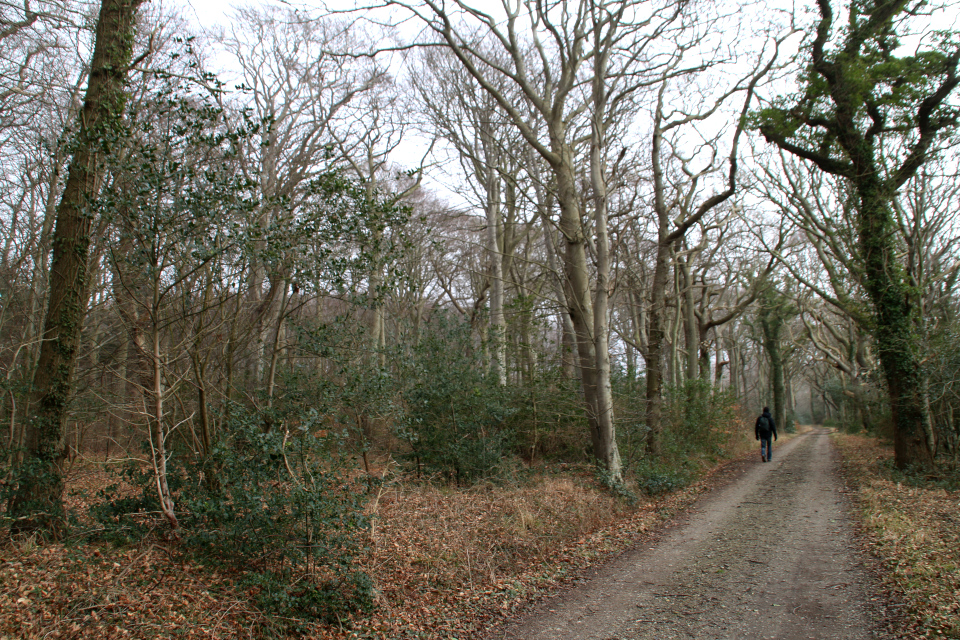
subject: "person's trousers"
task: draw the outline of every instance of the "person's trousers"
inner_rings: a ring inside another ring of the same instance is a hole
[[[772,457],[772,437],[765,438],[761,437],[760,439],[761,447],[761,454],[764,459],[769,461]]]

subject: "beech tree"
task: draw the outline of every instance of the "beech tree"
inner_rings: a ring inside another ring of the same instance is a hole
[[[870,322],[886,380],[895,429],[896,466],[928,468],[933,465],[933,445],[921,368],[920,315],[912,294],[897,236],[893,202],[899,189],[931,158],[956,126],[960,113],[950,100],[960,80],[957,75],[960,52],[954,33],[928,33],[910,54],[901,55],[901,39],[926,11],[928,3],[915,0],[852,0],[847,8],[848,18],[836,25],[833,0],[818,0],[819,16],[815,36],[805,49],[809,62],[801,81],[801,90],[796,98],[784,98],[759,112],[756,125],[767,141],[849,182],[856,195],[856,206],[850,213],[855,223],[863,282],[874,312]]]
[[[490,97],[529,146],[550,166],[559,212],[558,228],[564,244],[563,269],[565,296],[574,329],[594,456],[617,482],[621,477],[621,463],[616,441],[614,412],[611,392],[607,316],[609,261],[603,167],[597,164],[607,159],[607,129],[642,83],[648,47],[659,39],[682,8],[682,4],[668,4],[647,14],[634,2],[506,2],[496,8],[504,18],[478,9],[465,2],[442,3],[426,0],[423,4],[390,0],[384,4],[405,8],[421,20]],[[592,146],[591,194],[583,190],[576,161],[578,149],[585,140]],[[597,246],[597,274],[590,272],[587,245]],[[588,236],[588,198],[594,204],[592,238]]]
[[[470,187],[468,198],[484,211],[486,223],[485,249],[487,254],[489,287],[483,291],[489,294],[489,329],[486,341],[490,354],[490,372],[503,386],[507,381],[505,296],[509,284],[517,247],[535,221],[535,215],[523,220],[520,194],[526,192],[532,163],[543,162],[540,158],[531,158],[517,132],[506,117],[498,111],[497,103],[473,78],[462,73],[460,63],[447,51],[430,50],[422,58],[424,70],[413,78],[413,85],[417,92],[419,106],[432,132],[452,147]],[[510,87],[504,85],[499,90],[509,95]],[[522,97],[516,96],[514,101],[522,105]]]
[[[714,96],[704,96],[698,105],[677,107],[671,104],[669,89],[682,78],[687,88],[695,89],[695,76],[704,67],[684,68],[685,60],[701,41],[698,37],[676,43],[676,48],[660,74],[654,108],[650,150],[653,179],[653,203],[657,240],[650,294],[649,328],[644,356],[646,363],[646,418],[649,431],[648,452],[656,456],[660,451],[663,374],[663,350],[666,339],[666,288],[672,260],[690,230],[734,195],[737,188],[738,166],[738,144],[746,123],[745,118],[758,84],[774,66],[779,46],[789,33],[773,41],[773,53],[768,61],[759,60],[751,73],[728,89]],[[684,133],[695,132],[696,125],[710,119],[729,102],[743,93],[742,107],[733,127],[727,157],[720,156],[720,134],[701,143],[709,158],[698,167],[695,157],[685,157],[682,150]],[[702,182],[726,172],[725,180],[707,196],[703,192]],[[670,180],[668,169],[671,163],[678,165],[681,179]],[[690,327],[693,328],[692,304]]]
[[[54,231],[49,300],[39,358],[34,379],[32,405],[33,419],[26,432],[26,457],[18,473],[18,486],[9,510],[16,520],[11,529],[15,533],[46,527],[55,533],[61,526],[63,482],[62,463],[65,457],[65,437],[67,413],[81,330],[87,304],[88,253],[93,216],[88,203],[99,191],[104,173],[102,158],[116,142],[126,96],[125,85],[132,58],[136,19],[141,0],[103,0],[97,25],[95,44],[85,98],[66,182],[57,211]]]

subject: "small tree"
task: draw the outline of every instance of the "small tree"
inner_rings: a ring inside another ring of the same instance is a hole
[[[404,413],[397,427],[397,436],[409,445],[409,452],[404,456],[419,473],[439,474],[458,483],[469,482],[494,474],[508,450],[510,434],[505,422],[515,410],[508,401],[507,389],[500,385],[497,375],[485,375],[481,353],[474,349],[470,323],[451,320],[441,312],[437,312],[402,366],[406,387],[403,392]]]

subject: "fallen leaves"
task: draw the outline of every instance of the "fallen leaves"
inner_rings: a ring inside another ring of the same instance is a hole
[[[837,438],[844,460],[844,469],[848,480],[855,488],[860,507],[860,519],[869,549],[883,564],[892,587],[903,594],[907,602],[910,629],[903,629],[903,637],[960,638],[960,520],[956,516],[960,493],[933,486],[909,486],[892,478],[885,462],[892,458],[892,450],[867,437],[844,435]]]
[[[309,625],[296,637],[332,640],[352,638],[413,639],[472,639],[521,611],[534,599],[575,578],[582,569],[624,550],[657,523],[684,508],[709,485],[709,479],[682,491],[630,506],[614,497],[596,482],[591,468],[570,466],[510,486],[482,485],[463,490],[399,481],[384,489],[370,507],[377,524],[371,531],[363,568],[373,579],[377,590],[375,613],[330,625]],[[0,637],[70,639],[170,638],[276,638],[279,627],[250,604],[251,597],[228,571],[194,564],[171,543],[156,539],[133,547],[117,548],[106,545],[9,543],[0,549]],[[109,476],[86,470],[74,482],[72,494],[79,503],[110,481]]]

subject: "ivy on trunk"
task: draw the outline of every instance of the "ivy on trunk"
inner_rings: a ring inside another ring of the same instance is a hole
[[[902,259],[892,205],[898,190],[930,159],[946,136],[957,128],[958,110],[947,101],[958,85],[957,68],[960,52],[954,33],[936,34],[911,55],[899,56],[900,40],[926,3],[916,0],[853,0],[848,6],[848,19],[835,26],[832,0],[818,0],[819,17],[814,38],[805,49],[810,61],[801,80],[801,93],[792,101],[784,99],[756,115],[756,126],[769,143],[816,165],[822,171],[845,178],[856,192],[855,218],[864,286],[873,308],[871,327],[885,376],[895,428],[896,465],[928,468],[933,465],[931,434],[923,382],[919,311],[912,302],[911,285]]]
[[[17,487],[11,499],[9,512],[14,519],[12,534],[45,528],[55,534],[63,527],[63,476],[61,466],[65,456],[65,431],[82,324],[86,313],[88,257],[93,216],[89,204],[99,191],[104,175],[103,159],[118,138],[126,98],[125,83],[131,62],[137,12],[142,0],[103,0],[96,29],[95,43],[88,84],[67,178],[57,211],[54,233],[49,302],[39,359],[34,377],[32,399],[32,418],[26,433],[24,462],[18,470]]]

